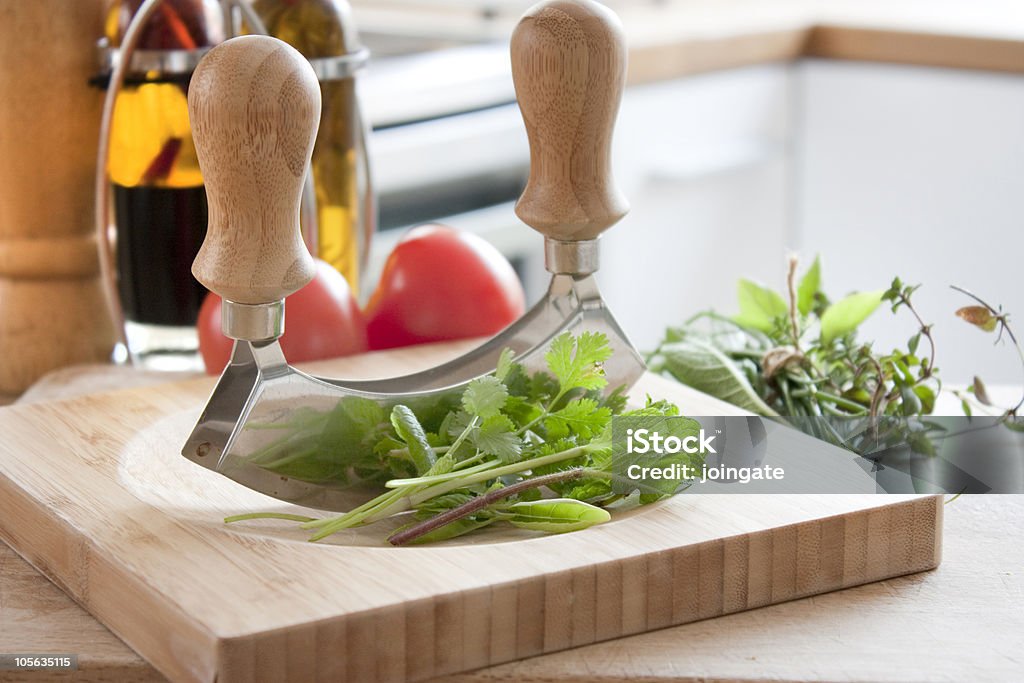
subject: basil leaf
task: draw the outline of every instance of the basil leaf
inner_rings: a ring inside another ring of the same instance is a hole
[[[767,333],[772,331],[775,318],[788,315],[788,308],[784,300],[779,294],[768,288],[746,279],[741,279],[738,284],[738,300],[740,313],[733,319],[738,323]]]
[[[827,343],[836,338],[847,334],[853,331],[876,310],[882,300],[883,290],[851,294],[828,308],[821,317],[821,337],[823,343]]]
[[[815,294],[820,290],[821,281],[820,264],[820,257],[816,257],[812,265],[803,276],[798,284],[797,293],[797,306],[798,310],[802,315],[807,316],[811,311],[813,306]]]

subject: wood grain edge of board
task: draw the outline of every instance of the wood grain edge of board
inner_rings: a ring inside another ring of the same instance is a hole
[[[23,559],[57,586],[137,652],[157,653],[149,658],[154,667],[173,681],[216,681],[217,659],[206,654],[214,650],[217,640],[216,636],[189,619],[172,600],[166,598],[117,561],[95,551],[93,544],[75,531],[67,516],[47,514],[43,502],[19,492],[17,484],[0,473],[0,506],[5,521],[0,526],[0,539],[14,549]],[[165,627],[155,632],[148,624],[154,619],[162,621]],[[65,575],[83,577],[73,583],[64,580]],[[66,508],[72,505],[70,500],[57,501],[49,500],[51,504],[64,502]],[[153,606],[154,594],[160,602],[158,607]]]
[[[155,667],[175,681],[388,681],[425,679],[724,614],[933,568],[941,553],[941,497],[935,496],[850,512],[518,581],[251,635],[227,638],[201,631],[171,603],[155,607],[144,599],[142,580],[91,550],[87,542],[61,543],[70,533],[57,527],[64,523],[42,515],[40,502],[21,497],[7,512],[34,524],[15,524],[23,538],[4,537],[22,550],[26,558],[50,577],[85,575],[76,585],[58,584],[130,645],[147,654]],[[843,548],[841,562],[824,562],[828,549]],[[141,606],[126,612],[105,607],[126,602]],[[771,563],[771,572],[750,571],[758,561]],[[0,494],[10,501],[9,481],[0,479]],[[151,620],[156,617],[166,624],[154,634]],[[84,572],[67,570],[68,565],[87,568]],[[216,652],[213,661],[203,653]]]
[[[424,680],[838,590],[936,568],[941,561],[943,496],[923,496],[906,501],[856,510],[759,531],[725,537],[492,586],[382,608],[285,629],[219,639],[217,683],[296,681],[351,681],[361,683]]]

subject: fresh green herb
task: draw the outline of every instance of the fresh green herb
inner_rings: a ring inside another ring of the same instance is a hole
[[[365,399],[345,398],[327,415],[300,413],[287,425],[283,437],[253,457],[253,463],[282,474],[329,485],[342,485],[357,479],[385,484],[385,493],[343,514],[318,520],[274,513],[253,513],[230,517],[226,521],[271,518],[293,520],[312,532],[313,542],[345,529],[401,515],[414,519],[389,537],[391,544],[422,543],[452,538],[498,523],[549,533],[576,531],[610,519],[606,506],[629,495],[613,489],[611,418],[617,415],[674,416],[679,409],[664,401],[650,401],[640,410],[626,411],[622,387],[608,393],[603,364],[612,353],[605,335],[587,332],[576,336],[566,333],[554,339],[545,358],[547,369],[532,374],[507,351],[501,355],[494,373],[471,381],[459,396],[386,408]],[[642,504],[672,494],[688,482],[674,482],[656,489],[639,491],[631,502]]]
[[[498,513],[515,526],[530,530],[560,533],[582,529],[608,521],[611,514],[606,510],[576,499],[553,499],[549,500],[525,501],[512,504]]]
[[[393,409],[391,415],[391,422],[399,439],[406,444],[406,448],[410,458],[418,473],[424,474],[431,470],[436,462],[436,456],[427,439],[426,434],[413,412],[407,407],[403,405],[396,405]]]
[[[745,278],[738,283],[739,314],[731,318],[709,311],[694,316],[680,327],[670,328],[662,342],[647,360],[650,368],[754,413],[785,420],[821,439],[861,452],[860,443],[873,450],[891,444],[905,444],[925,455],[935,452],[931,439],[943,427],[920,418],[932,414],[940,387],[932,325],[923,320],[912,301],[919,285],[906,285],[897,276],[887,290],[853,293],[833,303],[822,290],[822,268],[818,257],[798,280],[798,261],[792,257],[787,274],[787,297]],[[885,302],[894,314],[909,312],[917,326],[904,347],[883,353],[857,338],[858,327]],[[1005,336],[1013,343],[1024,366],[1024,353],[1008,325],[1008,314],[964,290],[953,287],[976,301],[977,305],[961,308],[956,315],[986,332],[998,332],[997,342]],[[959,393],[965,413],[970,417],[973,405],[989,403],[983,384],[977,377],[972,387]],[[1016,425],[1016,416],[1024,404],[1023,399],[1002,415],[1007,426]],[[801,419],[821,417],[842,418],[838,420]]]
[[[931,412],[940,384],[934,362],[934,345],[930,327],[920,319],[911,300],[916,287],[906,286],[897,278],[888,290],[854,293],[832,303],[822,289],[822,267],[818,258],[798,280],[796,258],[789,265],[786,297],[746,279],[738,284],[739,315],[730,319],[711,312],[699,314],[679,328],[671,329],[648,363],[654,368],[700,390],[761,415],[788,418],[795,426],[813,428],[815,436],[840,445],[849,445],[850,433],[838,433],[825,421],[799,419],[827,416],[871,419],[899,416],[922,416]],[[905,348],[882,354],[857,338],[858,327],[885,301],[890,302],[893,312],[906,307],[920,326]],[[917,355],[921,337],[929,343],[929,355]]]

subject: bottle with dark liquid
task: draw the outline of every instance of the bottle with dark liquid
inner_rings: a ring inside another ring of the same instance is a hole
[[[135,360],[148,367],[189,368],[197,363],[195,325],[199,308],[206,291],[191,275],[191,264],[205,237],[207,218],[206,196],[190,131],[187,107],[187,89],[192,70],[205,50],[224,39],[223,13],[217,0],[164,0],[146,22],[114,109],[108,166],[113,196],[118,289],[125,318],[129,350]],[[107,14],[106,39],[115,49],[142,0],[113,0]]]
[[[203,186],[178,188],[141,185],[130,187],[115,184],[113,189],[115,214],[118,230],[116,247],[119,293],[127,321],[155,326],[186,327],[194,325],[206,290],[191,276],[191,264],[204,239],[207,220],[206,194]]]

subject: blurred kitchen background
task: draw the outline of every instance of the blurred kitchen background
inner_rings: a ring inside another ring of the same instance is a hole
[[[941,369],[946,382],[967,383],[976,374],[995,384],[1021,382],[1013,353],[954,317],[954,310],[971,302],[948,288],[960,284],[1024,319],[1024,293],[1019,276],[1024,240],[1024,3],[995,0],[959,1],[623,0],[606,2],[622,17],[630,50],[629,82],[616,130],[615,175],[633,206],[630,215],[603,237],[600,286],[620,322],[641,349],[653,348],[667,327],[707,308],[734,313],[736,279],[750,277],[783,291],[787,254],[797,252],[805,265],[821,254],[825,290],[835,299],[850,291],[885,289],[894,276],[923,285],[916,302],[925,320],[934,321]],[[531,303],[546,287],[541,237],[517,220],[512,210],[528,172],[529,148],[513,94],[507,38],[529,0],[352,0],[352,20],[371,58],[355,81],[368,130],[367,151],[378,212],[368,263],[358,279],[372,285],[390,248],[409,226],[436,221],[479,233],[503,251],[520,273]],[[916,330],[912,318],[879,309],[863,330],[883,347],[901,344]],[[18,0],[0,0],[1,22],[17,11]],[[14,57],[5,50],[2,68],[8,71]],[[0,239],[15,232],[0,224]],[[18,85],[5,74],[4,89]]]
[[[784,291],[787,253],[797,251],[806,266],[820,253],[826,290],[835,299],[852,290],[886,289],[893,277],[924,285],[917,298],[924,318],[935,323],[941,369],[949,382],[968,382],[975,373],[993,382],[1020,382],[1018,364],[1009,348],[991,349],[991,340],[955,318],[953,311],[971,302],[948,288],[956,283],[1024,318],[1024,290],[1019,276],[1024,238],[1024,49],[1001,46],[1006,64],[992,57],[989,68],[960,68],[980,62],[994,46],[952,38],[966,35],[1024,40],[1024,4],[994,2],[745,2],[734,0],[624,0],[608,3],[624,20],[633,63],[616,134],[615,173],[633,206],[630,215],[604,236],[600,281],[607,300],[640,349],[654,347],[667,326],[708,308],[735,313],[735,281],[746,276]],[[371,142],[380,206],[382,244],[394,239],[393,227],[434,220],[481,232],[517,263],[532,301],[545,287],[540,238],[518,222],[511,209],[529,165],[526,139],[514,101],[507,56],[507,35],[529,0],[354,0],[363,39],[374,53],[364,84],[365,102],[375,129]],[[910,317],[880,309],[863,329],[883,347],[903,343],[916,329]],[[840,42],[861,39],[866,60],[802,57],[802,53],[859,49]],[[913,45],[932,33],[950,40],[916,54]],[[862,28],[846,37],[836,28],[830,45],[829,26]],[[897,63],[931,60],[939,66]]]

